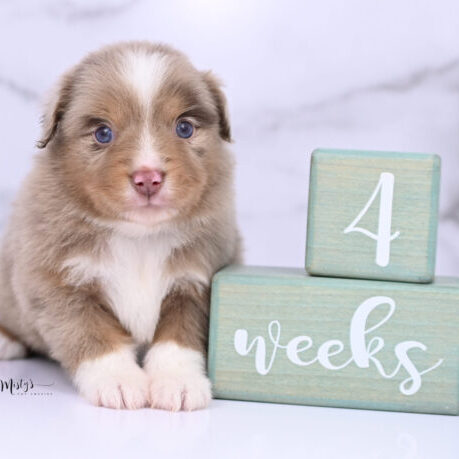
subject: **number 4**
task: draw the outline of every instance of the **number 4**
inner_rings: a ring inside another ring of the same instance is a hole
[[[394,174],[383,171],[380,176],[378,183],[367,203],[355,219],[344,231],[345,235],[352,232],[360,232],[369,237],[377,241],[376,252],[376,264],[382,267],[389,265],[390,253],[390,242],[399,236],[400,232],[398,231],[391,235],[392,208],[394,184]],[[377,236],[366,229],[355,226],[359,222],[369,209],[376,197],[380,190],[380,201],[378,227]]]

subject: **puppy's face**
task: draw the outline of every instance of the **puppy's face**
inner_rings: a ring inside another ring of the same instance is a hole
[[[203,202],[207,188],[224,172],[225,153],[221,142],[231,140],[224,97],[211,74],[198,72],[183,55],[169,48],[145,43],[132,43],[107,48],[88,57],[64,77],[44,119],[45,133],[40,146],[46,146],[55,163],[66,189],[83,205],[94,214],[110,219],[131,221],[149,226],[168,219],[186,216]]]

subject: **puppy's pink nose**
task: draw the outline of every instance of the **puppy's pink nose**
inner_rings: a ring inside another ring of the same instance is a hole
[[[131,177],[132,184],[136,191],[141,194],[149,197],[156,193],[161,187],[163,183],[165,174],[163,171],[155,169],[154,170],[148,169],[142,169],[134,172]]]

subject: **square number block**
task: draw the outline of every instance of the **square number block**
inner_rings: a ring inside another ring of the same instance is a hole
[[[209,374],[213,384],[213,392],[216,398],[338,407],[457,415],[459,411],[459,279],[441,277],[431,284],[407,283],[316,277],[309,276],[301,269],[230,266],[218,273],[213,280],[208,361]]]
[[[311,162],[306,257],[306,270],[313,275],[317,275],[415,282],[431,282],[434,276],[436,248],[440,171],[440,159],[437,155],[331,150],[320,149],[313,152]]]

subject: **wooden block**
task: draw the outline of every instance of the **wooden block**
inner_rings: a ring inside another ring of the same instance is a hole
[[[330,150],[313,151],[311,162],[306,257],[306,270],[313,275],[419,282],[431,282],[434,276],[436,247],[440,170],[440,158],[436,155]]]
[[[458,415],[459,411],[459,278],[441,278],[430,284],[421,284],[315,277],[308,276],[302,269],[230,266],[216,274],[213,280],[208,367],[216,398],[339,407]]]

